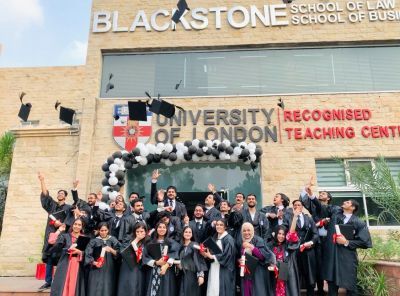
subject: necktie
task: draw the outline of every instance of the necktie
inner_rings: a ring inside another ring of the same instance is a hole
[[[196,222],[196,226],[198,230],[199,229],[200,231],[201,227],[201,223],[200,222]]]
[[[142,215],[139,215],[138,220],[140,221],[144,220],[143,219]]]

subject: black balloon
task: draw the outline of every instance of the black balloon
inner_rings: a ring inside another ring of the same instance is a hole
[[[261,162],[260,161],[260,157],[257,157],[255,161],[257,163]]]
[[[261,147],[255,149],[255,153],[254,153],[257,157],[261,156],[263,152]]]
[[[107,163],[110,165],[114,163],[114,159],[111,155],[109,158],[108,156]]]
[[[127,161],[131,158],[130,157],[129,153],[125,153],[122,155],[122,159],[125,161]]]
[[[250,165],[253,171],[255,168],[257,168],[257,163],[253,162],[251,162]]]
[[[148,164],[151,164],[154,160],[154,155],[152,154],[150,154],[146,156],[146,158],[148,162]]]
[[[133,163],[131,161],[127,161],[126,163],[125,161],[124,167],[127,169],[132,169]]]
[[[189,153],[184,153],[184,158],[186,161],[190,161],[192,159],[192,155]]]
[[[155,154],[154,153],[154,157],[153,162],[155,163],[159,163],[161,159],[161,155]]]
[[[136,149],[132,150],[132,154],[135,156],[139,156],[140,154],[140,149],[138,148],[134,148]]]
[[[126,174],[122,171],[120,170],[116,172],[115,175],[119,180],[120,180],[124,179],[125,175]]]
[[[109,171],[105,173],[105,176],[107,179],[111,177],[110,176],[111,172]]]
[[[190,147],[192,144],[193,143],[189,140],[186,140],[184,143],[184,144],[186,147]]]
[[[226,146],[224,143],[220,143],[218,146],[218,150],[221,152],[223,152],[225,150]]]
[[[202,157],[204,155],[204,151],[200,148],[198,150],[197,148],[196,154],[197,156]]]
[[[120,187],[119,185],[114,185],[110,187],[114,190],[114,191],[119,192],[121,188]]]
[[[132,164],[138,164],[138,161],[134,158],[132,159],[131,160]]]
[[[231,147],[234,148],[238,146],[238,143],[236,141],[232,141],[231,143]]]
[[[216,149],[212,149],[212,155],[217,158],[219,158],[219,151]]]
[[[112,155],[114,158],[114,159],[117,158],[122,158],[122,153],[119,151],[114,152]]]
[[[123,186],[125,184],[125,180],[119,180],[118,184],[119,186]]]
[[[225,152],[230,155],[233,154],[233,148],[231,146],[227,146],[229,147],[226,147]]]
[[[107,177],[106,179],[105,177],[102,181],[102,185],[104,186],[108,186],[109,184]]]
[[[200,140],[199,143],[199,148],[202,148],[207,146],[207,142],[204,140]]]
[[[172,152],[169,154],[169,160],[172,161],[176,161],[177,160],[177,156],[176,153]]]
[[[177,151],[176,144],[173,144],[173,148],[172,152],[176,153]]]
[[[109,164],[108,163],[104,163],[102,166],[102,170],[105,172],[109,171]]]
[[[163,151],[161,155],[162,158],[164,159],[168,159],[169,157],[169,153],[167,151]]]
[[[250,154],[249,150],[245,148],[246,149],[243,149],[240,155],[242,158],[245,158],[249,156]]]
[[[188,152],[191,154],[192,154],[196,153],[197,149],[194,145],[192,145],[188,148]]]
[[[207,148],[207,150],[205,152],[206,155],[211,155],[212,153],[212,149],[211,148]]]

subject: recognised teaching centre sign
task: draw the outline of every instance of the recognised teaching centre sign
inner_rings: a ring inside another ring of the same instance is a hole
[[[298,25],[307,25],[333,23],[389,22],[393,21],[400,22],[400,11],[396,9],[396,5],[395,0],[378,0],[376,1],[348,1],[346,4],[337,2],[323,2],[307,4],[274,4],[259,6],[253,5],[247,6],[238,6],[228,7],[224,6],[207,8],[199,7],[187,12],[181,17],[180,22],[184,30],[201,30],[209,28],[209,20],[213,19],[214,29],[221,29],[224,25],[226,19],[227,23],[232,27],[238,29],[244,28],[250,26],[254,28],[261,25],[267,27]],[[93,25],[92,32],[96,33],[115,32],[133,32],[140,28],[144,28],[147,31],[157,31],[161,32],[173,29],[174,27],[171,17],[176,10],[160,9],[149,13],[144,10],[138,10],[135,15],[132,21],[123,23],[119,19],[119,11],[96,11],[93,15]]]

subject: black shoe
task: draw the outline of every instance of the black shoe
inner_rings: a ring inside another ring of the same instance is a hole
[[[40,288],[39,286],[38,291],[41,291],[51,288],[51,284],[47,283],[43,284]]]

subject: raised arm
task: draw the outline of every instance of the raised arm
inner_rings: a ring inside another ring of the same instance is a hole
[[[150,199],[152,204],[156,204],[158,203],[157,198],[157,181],[160,175],[159,170],[157,169],[152,172],[151,184],[151,188]]]
[[[45,186],[44,175],[40,172],[38,172],[38,177],[40,182],[42,194],[44,195],[48,195],[48,191],[46,185]]]

